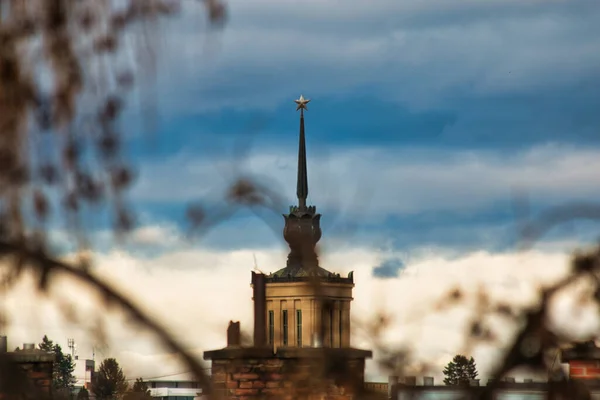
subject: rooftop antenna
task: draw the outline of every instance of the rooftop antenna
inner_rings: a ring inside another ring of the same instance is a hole
[[[73,359],[75,359],[75,349],[76,347],[74,339],[70,338],[69,340],[68,338],[68,347],[71,351],[72,360]]]
[[[255,253],[253,253],[254,266],[253,270],[259,273],[264,273],[258,268],[257,263],[257,259]]]

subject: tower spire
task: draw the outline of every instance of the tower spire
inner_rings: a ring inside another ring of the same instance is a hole
[[[298,166],[297,189],[298,205],[300,209],[305,209],[308,192],[307,164],[306,159],[305,131],[304,126],[304,110],[307,110],[307,105],[310,101],[309,99],[305,99],[302,94],[299,99],[295,101],[297,105],[296,110],[301,110],[300,119],[299,150],[298,153]]]
[[[290,214],[284,214],[285,222],[283,234],[290,247],[290,253],[288,257],[287,265],[282,274],[294,276],[305,273],[310,274],[319,273],[318,260],[315,247],[321,236],[320,219],[321,215],[317,213],[315,206],[306,206],[308,192],[307,165],[304,126],[304,113],[310,100],[300,97],[296,102],[297,106],[296,110],[301,110],[298,160],[298,175],[297,188],[298,206],[290,206]]]

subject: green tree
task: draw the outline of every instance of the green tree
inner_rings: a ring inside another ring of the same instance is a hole
[[[42,343],[38,344],[39,349],[56,354],[55,355],[55,361],[53,365],[53,386],[56,390],[69,393],[71,392],[76,382],[76,379],[74,375],[75,365],[73,358],[70,354],[64,354],[60,345],[56,344],[45,335],[43,336]]]
[[[478,374],[473,356],[469,359],[462,355],[456,355],[451,362],[448,363],[443,372],[445,377],[444,380],[444,384],[449,385],[468,385],[470,381],[477,378]]]
[[[39,349],[44,350],[42,351],[53,352],[54,350],[54,345],[53,341],[49,340],[49,339],[46,334],[44,336],[41,343],[38,345]]]
[[[131,390],[124,396],[123,400],[152,400],[152,396],[150,395],[150,391],[146,382],[144,382],[142,378],[137,378]]]
[[[106,358],[100,365],[97,372],[95,373],[92,385],[92,391],[95,395],[97,400],[107,400],[120,399],[127,392],[128,386],[125,375],[115,358]]]
[[[78,392],[76,400],[89,400],[89,394],[88,390],[84,387]]]

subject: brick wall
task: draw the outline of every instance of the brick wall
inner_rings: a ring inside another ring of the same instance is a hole
[[[36,349],[3,353],[0,358],[0,387],[0,399],[9,398],[13,398],[16,393],[26,393],[29,394],[18,398],[40,400],[44,398],[49,398],[53,395],[52,390],[52,379],[54,355]]]
[[[365,389],[371,392],[382,393],[388,393],[388,383],[386,382],[365,382],[365,386],[364,384]]]
[[[28,377],[31,381],[42,393],[50,395],[52,388],[52,384],[53,362],[20,362],[19,367],[24,371],[25,371]]]
[[[592,380],[600,379],[600,348],[597,347],[594,342],[585,342],[576,344],[573,348],[563,350],[561,353],[562,362],[569,364],[569,376],[571,379]]]
[[[210,353],[212,360],[212,379],[213,391],[227,399],[253,400],[258,399],[300,399],[345,400],[356,399],[364,390],[364,377],[365,355],[354,349],[297,349],[279,349],[277,354],[273,354],[272,350],[248,349],[245,355],[243,349],[225,349]],[[230,350],[228,358],[224,353]],[[214,353],[221,352],[220,357]],[[334,353],[329,350],[339,350]],[[355,350],[354,352],[341,350]]]
[[[595,360],[591,360],[587,361],[577,360],[579,361],[569,361],[569,375],[571,379],[600,379],[600,361]]]

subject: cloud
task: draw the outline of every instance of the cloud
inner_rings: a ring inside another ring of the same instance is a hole
[[[224,31],[205,35],[202,4],[185,3],[183,15],[163,26],[162,72],[156,93],[163,121],[159,128],[164,134],[157,154],[141,155],[142,176],[131,196],[148,212],[180,222],[187,201],[201,199],[210,205],[219,204],[231,170],[267,175],[282,196],[281,211],[294,200],[295,149],[278,147],[289,132],[296,135],[297,123],[278,111],[301,92],[323,102],[312,110],[309,137],[309,176],[311,199],[324,213],[323,228],[353,231],[352,223],[362,229],[360,240],[376,241],[393,233],[402,249],[420,244],[493,249],[510,247],[517,241],[511,204],[515,193],[528,195],[534,209],[573,200],[595,199],[598,195],[597,158],[598,93],[594,90],[600,59],[595,47],[600,35],[596,22],[600,13],[598,2],[584,0],[573,4],[560,1],[472,1],[457,3],[384,0],[366,3],[317,2],[312,10],[303,3],[263,1],[256,3],[231,1],[231,21]],[[242,228],[251,220],[245,216],[206,238],[214,246],[270,246],[281,237],[276,228],[264,235],[250,235]],[[225,158],[218,144],[251,131],[245,119],[267,119],[249,159]],[[280,215],[272,215],[271,227],[280,227]],[[220,45],[219,53],[206,53],[209,45]],[[587,238],[594,227],[573,235]],[[131,127],[139,116],[125,122]],[[552,240],[565,240],[566,233]]]
[[[543,145],[524,151],[506,154],[483,150],[449,151],[422,148],[388,149],[381,147],[343,149],[325,157],[321,154],[311,155],[309,162],[309,181],[311,200],[323,210],[338,210],[354,201],[365,202],[361,207],[363,213],[371,215],[407,215],[432,211],[446,211],[475,212],[499,203],[508,204],[516,193],[526,192],[535,204],[550,204],[572,200],[589,199],[599,196],[600,180],[595,172],[600,168],[597,149],[568,148],[550,145]],[[167,161],[143,165],[143,174],[132,192],[134,200],[147,203],[177,203],[200,199],[210,202],[219,200],[229,181],[214,173],[218,161],[208,158],[198,159],[191,155],[180,155]],[[268,150],[250,155],[244,167],[245,174],[263,176],[274,185],[274,191],[293,200],[295,181],[291,168],[295,165],[297,155],[290,151]],[[202,182],[197,185],[181,185],[181,182]],[[284,164],[290,168],[277,168]]]
[[[562,2],[468,2],[452,5],[441,2],[425,6],[416,1],[398,2],[382,1],[375,4],[320,2],[311,10],[304,4],[293,2],[282,3],[267,1],[251,4],[235,1],[230,4],[231,21],[218,38],[220,52],[208,55],[202,43],[203,32],[198,30],[198,15],[194,12],[186,13],[170,26],[178,28],[171,33],[167,32],[166,42],[179,44],[166,48],[164,69],[177,79],[177,85],[171,80],[164,88],[163,105],[175,113],[232,108],[271,109],[300,88],[313,96],[344,96],[358,90],[403,103],[414,109],[463,105],[456,99],[476,98],[509,93],[529,93],[572,86],[590,79],[597,80],[600,57],[595,50],[600,31],[595,24],[600,10],[597,3],[586,1],[570,4]]]
[[[556,280],[567,271],[567,255],[558,248],[521,254],[476,252],[458,257],[447,257],[442,252],[414,254],[399,277],[382,280],[372,276],[372,267],[380,258],[378,251],[358,247],[340,248],[321,255],[321,264],[327,269],[344,274],[354,269],[355,283],[353,309],[354,328],[353,346],[368,348],[371,344],[369,336],[363,334],[361,328],[377,310],[386,310],[394,319],[384,338],[391,345],[410,344],[416,360],[433,362],[435,369],[432,373],[439,375],[446,356],[462,351],[465,344],[466,323],[477,305],[477,294],[484,290],[494,301],[507,302],[514,306],[523,306],[536,301],[536,290],[542,285]],[[172,248],[159,256],[141,258],[132,253],[114,251],[96,256],[96,272],[119,289],[129,294],[135,302],[157,319],[195,354],[224,346],[226,326],[229,320],[240,320],[243,331],[252,332],[251,290],[249,284],[255,254],[260,269],[267,272],[279,269],[285,262],[285,251],[278,250],[219,252],[205,248],[187,249]],[[173,356],[165,353],[153,337],[132,325],[127,316],[119,312],[99,312],[101,296],[69,279],[56,276],[51,299],[62,299],[58,304],[43,296],[32,295],[34,282],[28,278],[4,295],[3,308],[7,311],[9,324],[6,330],[12,348],[24,342],[38,341],[45,333],[64,347],[67,338],[74,338],[78,344],[80,358],[90,357],[94,345],[99,358],[114,356],[120,361],[129,377],[151,377],[182,373],[186,370]],[[563,300],[554,316],[556,325],[568,330],[577,329],[579,335],[597,331],[598,321],[592,312],[585,313],[586,323],[572,322],[579,317],[571,311],[580,305]],[[516,325],[504,322],[492,326],[498,329],[499,341],[490,346],[481,346],[473,351],[483,376],[488,372],[496,351],[508,342]],[[440,309],[437,305],[444,302],[444,294],[459,287],[464,294],[464,304]],[[65,322],[60,310],[67,299],[72,305],[71,313],[79,318],[80,325]],[[100,342],[89,334],[100,322],[105,325],[105,340]],[[368,377],[382,379],[384,373],[378,370],[373,362],[369,362]]]
[[[374,277],[385,278],[390,278],[397,277],[399,273],[405,266],[404,262],[398,258],[390,258],[384,260],[374,267],[372,272]]]
[[[521,151],[508,153],[489,150],[456,150],[429,149],[424,147],[399,149],[380,146],[349,147],[330,153],[310,152],[309,169],[309,200],[323,215],[322,222],[325,238],[320,244],[327,249],[341,241],[372,246],[391,239],[396,250],[409,251],[418,247],[453,248],[458,253],[484,249],[495,251],[514,249],[520,240],[520,208],[516,208],[516,199],[528,199],[531,218],[550,207],[580,202],[594,202],[600,195],[600,181],[595,171],[600,169],[598,150],[592,148],[548,144]],[[210,214],[224,208],[223,195],[237,175],[214,173],[233,167],[245,177],[256,177],[278,196],[274,208],[260,213],[259,218],[246,208],[239,211],[202,238],[202,244],[222,249],[287,248],[281,234],[282,224],[281,213],[286,211],[289,204],[295,203],[295,148],[259,147],[242,162],[230,165],[219,155],[198,158],[193,154],[185,153],[157,162],[142,162],[142,175],[131,193],[131,198],[141,212],[149,215],[147,223],[159,223],[168,220],[174,225],[183,227],[186,205],[199,200]],[[593,221],[574,221],[554,227],[540,240],[553,242],[571,240],[581,244],[597,238],[598,222]],[[166,233],[164,243],[170,243],[174,233]]]
[[[162,242],[166,239],[169,239],[169,236],[165,234],[164,230],[156,226],[145,226],[134,231],[132,235],[132,241],[139,244],[146,245],[156,245]]]

